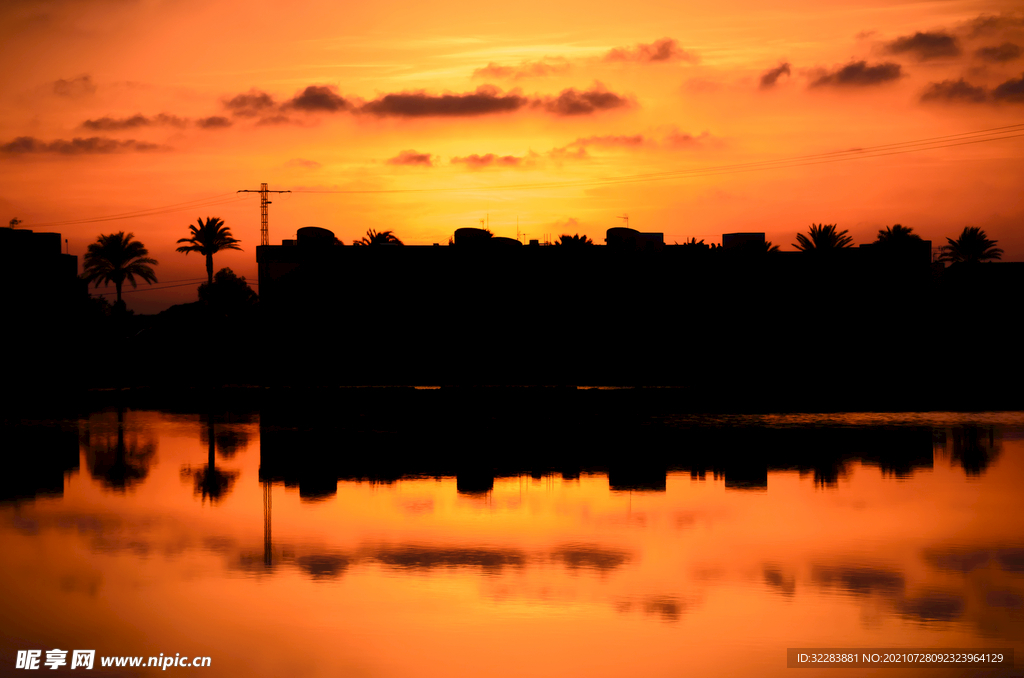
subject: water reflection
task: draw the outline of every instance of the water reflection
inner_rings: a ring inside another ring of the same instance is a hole
[[[539,673],[546,675],[723,674],[723,666],[708,657],[730,657],[734,675],[782,675],[787,646],[1022,647],[1024,635],[1024,427],[983,414],[976,420],[876,419],[860,426],[852,415],[827,415],[839,421],[661,416],[600,423],[597,432],[546,430],[560,445],[542,444],[538,427],[490,429],[476,422],[469,438],[444,421],[416,429],[399,420],[340,415],[316,426],[272,411],[267,417],[126,411],[94,413],[78,422],[50,422],[2,431],[6,447],[36,460],[21,486],[6,480],[0,517],[0,590],[8,613],[0,622],[0,652],[5,657],[22,648],[95,647],[103,654],[192,651],[215,657],[211,675],[331,674],[337,669],[377,675],[469,675],[485,664],[500,676]],[[82,474],[69,460],[68,442],[84,458]],[[286,669],[297,655],[306,669]]]
[[[153,432],[129,425],[126,437],[125,412],[120,408],[115,412],[106,412],[95,415],[86,420],[81,430],[81,443],[85,450],[86,461],[92,477],[100,480],[106,489],[122,493],[131,490],[148,476],[151,465],[155,458],[157,446],[152,436]]]
[[[194,470],[189,466],[183,467],[181,473],[183,478],[191,477],[194,481],[196,494],[200,494],[204,501],[209,498],[212,504],[227,495],[238,476],[238,472],[221,470],[216,467],[216,452],[220,451],[223,457],[231,458],[241,446],[248,442],[248,436],[244,433],[227,429],[216,430],[213,414],[206,416],[206,425],[202,430],[201,441],[206,444],[208,451],[207,463],[205,467]]]

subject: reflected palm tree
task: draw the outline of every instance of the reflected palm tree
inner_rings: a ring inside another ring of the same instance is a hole
[[[116,434],[112,436],[110,431],[93,430],[91,426],[83,432],[82,442],[86,449],[86,461],[91,475],[106,489],[123,493],[131,489],[146,478],[155,455],[156,446],[153,441],[139,441],[137,436],[133,431],[126,442],[123,408],[117,410],[117,425]]]
[[[955,428],[952,432],[952,461],[959,464],[968,476],[979,476],[986,471],[998,456],[1001,450],[1001,442],[998,438],[993,427],[968,426],[961,428]]]
[[[836,232],[837,225],[811,224],[807,235],[797,234],[797,241],[794,245],[799,251],[828,251],[853,247],[852,237],[848,236],[848,230]]]
[[[216,449],[217,437],[214,424],[213,415],[208,415],[205,435],[201,435],[201,439],[205,439],[208,445],[208,461],[206,467],[195,471],[188,467],[182,470],[182,475],[187,476],[191,475],[194,480],[196,494],[200,494],[204,500],[209,498],[212,504],[228,495],[238,475],[238,471],[226,471],[216,468]]]
[[[249,432],[243,424],[233,423],[226,423],[222,420],[213,427],[216,453],[222,459],[232,459],[237,452],[246,448],[250,440]],[[201,431],[201,442],[205,445],[209,445],[210,427],[206,426]]]
[[[955,240],[947,237],[947,245],[943,246],[940,261],[955,263],[976,263],[989,260],[1000,260],[1004,251],[996,246],[998,241],[988,239],[984,231],[977,227],[965,227],[960,236]]]
[[[84,268],[83,278],[89,283],[95,283],[96,287],[110,282],[114,283],[116,291],[116,300],[115,309],[123,310],[125,305],[122,299],[122,287],[125,280],[131,283],[133,288],[137,287],[136,276],[151,284],[158,281],[152,267],[159,262],[148,256],[148,251],[141,242],[132,240],[134,234],[122,232],[98,236],[97,241],[88,246],[83,262]]]
[[[390,245],[401,246],[405,244],[390,230],[378,232],[371,228],[367,230],[367,234],[362,239],[352,242],[356,246],[369,246]]]

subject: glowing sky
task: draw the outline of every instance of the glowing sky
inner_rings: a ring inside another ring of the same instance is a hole
[[[0,217],[36,231],[61,231],[78,256],[101,233],[129,230],[149,247],[161,282],[205,277],[202,260],[174,252],[175,242],[198,217],[222,217],[245,249],[216,256],[214,263],[254,278],[259,226],[258,197],[234,192],[264,183],[296,192],[274,197],[269,216],[272,244],[308,225],[327,227],[348,243],[369,229],[392,229],[408,244],[444,243],[455,229],[488,220],[495,235],[537,237],[584,232],[599,242],[624,213],[636,229],[663,232],[668,243],[692,237],[716,242],[723,232],[761,231],[786,250],[810,223],[836,223],[859,243],[872,241],[878,229],[899,222],[939,245],[968,225],[980,226],[1005,249],[1007,260],[1024,260],[1024,136],[818,164],[787,162],[750,172],[735,166],[912,141],[1024,123],[1024,15],[1013,2],[889,2],[878,0],[755,2],[546,2],[486,3],[450,0],[428,3],[388,0],[373,3],[164,0],[12,0],[0,8]],[[146,312],[194,298],[194,287],[125,295],[130,308]],[[148,211],[152,213],[101,222],[94,218]]]

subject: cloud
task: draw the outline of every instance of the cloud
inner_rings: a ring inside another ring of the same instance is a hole
[[[697,77],[686,79],[684,87],[688,92],[699,93],[708,93],[717,91],[722,88],[722,83],[709,78]]]
[[[151,118],[138,114],[130,117],[117,119],[108,116],[93,120],[86,120],[80,127],[96,131],[114,131],[152,126],[171,126],[181,128],[185,127],[188,123],[187,119],[162,113]]]
[[[988,92],[982,87],[973,85],[960,78],[958,81],[946,80],[936,83],[932,83],[922,94],[920,98],[922,102],[946,102],[979,103],[988,100]]]
[[[886,51],[891,54],[899,54],[910,53],[920,60],[925,60],[958,56],[961,52],[957,38],[942,31],[934,32],[917,32],[912,35],[899,37],[885,45]]]
[[[257,126],[270,125],[287,124],[293,122],[291,118],[283,114],[276,114],[260,118],[257,122]]]
[[[848,64],[834,71],[824,73],[811,83],[811,87],[833,86],[844,87],[853,86],[857,87],[877,85],[896,80],[902,76],[901,66],[895,63],[887,62],[869,66],[866,61],[856,61]]]
[[[322,167],[321,163],[311,160],[296,158],[285,163],[285,167],[294,167],[308,169],[318,169]]]
[[[599,83],[595,82],[591,89],[584,91],[578,91],[573,88],[564,89],[557,97],[536,101],[534,105],[539,105],[549,112],[562,116],[588,115],[601,110],[607,110],[629,106],[631,102],[626,98],[608,91]]]
[[[1024,103],[1024,73],[1021,78],[1009,80],[997,86],[992,92],[992,96],[995,101],[1005,102]]]
[[[197,119],[196,123],[200,128],[207,129],[216,129],[229,127],[233,124],[228,118],[221,116],[209,116],[211,117]]]
[[[0,153],[15,155],[38,154],[52,153],[66,155],[105,154],[128,151],[147,151],[158,150],[163,148],[155,144],[133,140],[119,140],[102,137],[74,138],[70,141],[61,139],[47,142],[31,137],[23,136],[5,144],[0,144]]]
[[[791,68],[789,62],[784,62],[778,66],[763,73],[760,78],[760,89],[769,89],[775,86],[779,78],[784,74],[790,77],[791,73]]]
[[[363,105],[358,111],[381,117],[391,116],[404,117],[467,117],[516,111],[527,105],[530,101],[515,90],[503,95],[498,88],[484,85],[472,93],[431,95],[422,91],[388,94]]]
[[[638,44],[631,48],[615,48],[609,51],[604,57],[604,61],[664,62],[680,60],[695,64],[698,60],[697,56],[682,49],[676,40],[666,37],[649,44]]]
[[[641,134],[634,135],[595,135],[588,137],[578,139],[567,145],[580,147],[591,146],[621,146],[632,147],[641,146],[649,141]]]
[[[254,117],[264,115],[276,108],[276,103],[271,95],[253,88],[249,92],[237,95],[230,99],[224,100],[223,105],[234,115],[244,117]]]
[[[676,129],[671,129],[660,142],[655,139],[642,134],[626,135],[594,135],[587,137],[581,137],[563,147],[553,149],[547,154],[553,158],[566,159],[583,159],[589,157],[586,149],[592,147],[634,149],[658,147],[673,149],[700,146],[711,140],[711,136],[707,131],[697,135],[681,132]]]
[[[517,80],[529,77],[543,77],[568,73],[571,67],[568,61],[563,58],[534,61],[523,61],[517,66],[503,66],[491,61],[486,67],[474,70],[473,78],[502,79],[508,79]]]
[[[683,133],[673,129],[665,138],[662,143],[666,146],[672,148],[695,147],[703,144],[711,140],[711,135],[707,131],[695,136],[688,133]]]
[[[295,109],[308,112],[338,112],[347,110],[351,108],[351,103],[336,92],[336,88],[332,86],[311,85],[306,87],[303,91],[284,104],[281,109]]]
[[[999,63],[1014,60],[1020,57],[1022,52],[1020,47],[1013,43],[1007,42],[1000,45],[983,47],[975,51],[974,55],[982,60]]]
[[[527,158],[509,155],[503,156],[498,156],[492,153],[481,156],[482,155],[474,154],[464,157],[453,157],[450,162],[453,164],[464,164],[472,169],[478,169],[495,166],[504,167],[520,167]]]
[[[72,98],[94,94],[97,88],[91,77],[87,74],[83,74],[70,79],[59,79],[53,82],[52,86],[54,94],[61,96]]]
[[[1024,27],[1024,16],[1003,14],[1001,15],[980,15],[969,23],[971,37],[977,37],[981,35],[989,34],[1011,28],[1015,28]]]
[[[434,164],[433,158],[430,154],[420,153],[410,149],[401,151],[398,155],[385,161],[388,165],[400,165],[423,166],[432,167]]]
[[[578,234],[583,226],[578,219],[571,217],[564,220],[556,221],[552,224],[555,231],[562,233],[567,233],[572,232]]]

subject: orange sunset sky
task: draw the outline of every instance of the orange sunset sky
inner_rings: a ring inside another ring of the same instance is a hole
[[[260,186],[295,191],[271,198],[270,237],[273,245],[303,226],[322,226],[348,243],[369,229],[392,229],[407,244],[444,243],[456,228],[488,222],[495,235],[532,238],[584,232],[598,242],[627,213],[634,229],[663,232],[668,243],[694,237],[715,243],[723,232],[761,231],[786,250],[810,223],[836,223],[859,243],[872,241],[878,229],[899,222],[939,245],[968,225],[980,226],[1005,249],[1005,260],[1024,260],[1024,126],[983,137],[942,140],[923,146],[895,146],[803,161],[799,158],[1024,124],[1024,14],[1014,2],[892,2],[884,0],[667,2],[484,2],[383,0],[378,2],[149,0],[9,0],[0,5],[0,218],[21,218],[22,228],[63,233],[77,256],[101,233],[130,231],[149,248],[161,283],[206,277],[202,258],[173,251],[197,217],[220,216],[245,250],[218,254],[213,262],[254,279],[259,231],[259,197],[235,192]],[[194,286],[125,294],[130,309],[147,313],[196,297]]]

